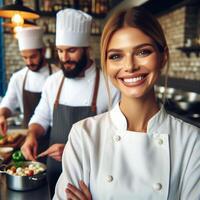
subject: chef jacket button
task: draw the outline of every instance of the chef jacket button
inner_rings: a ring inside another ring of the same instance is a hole
[[[163,139],[159,138],[158,137],[157,142],[160,146],[161,145],[163,144]]]
[[[162,184],[160,183],[156,183],[153,185],[153,189],[156,191],[160,191],[162,188]]]
[[[121,140],[121,137],[119,135],[115,135],[113,138],[115,142],[117,142]]]
[[[107,175],[109,176],[106,176],[106,181],[108,182],[112,182],[113,181],[113,177],[111,175]]]

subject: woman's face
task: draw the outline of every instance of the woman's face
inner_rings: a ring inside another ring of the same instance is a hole
[[[112,37],[109,43],[107,51],[106,64],[108,76],[110,77],[113,84],[120,90],[123,95],[133,98],[140,98],[145,96],[149,94],[159,76],[161,68],[164,66],[166,59],[165,53],[160,53],[152,39],[137,28],[125,27],[115,32]]]

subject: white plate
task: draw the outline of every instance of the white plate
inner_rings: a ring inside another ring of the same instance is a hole
[[[8,129],[7,133],[8,135],[11,134],[17,134],[18,133],[22,135],[26,135],[28,130],[29,129]]]
[[[12,152],[14,149],[13,147],[0,147],[0,153],[3,154]]]

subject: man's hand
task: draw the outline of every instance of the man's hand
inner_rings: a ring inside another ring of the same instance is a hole
[[[83,181],[79,181],[79,183],[80,189],[78,189],[74,186],[72,184],[68,184],[65,193],[66,191],[67,196],[67,200],[92,200],[92,196],[88,188],[84,182]]]
[[[24,144],[22,145],[21,150],[26,160],[31,160],[35,161],[37,157],[37,153],[38,145],[37,139],[42,136],[45,132],[44,128],[39,124],[34,123],[30,125],[29,126],[27,136]]]
[[[5,136],[7,131],[7,121],[5,116],[3,115],[1,115],[0,118],[0,135],[1,135]]]
[[[26,160],[31,160],[35,161],[37,157],[37,153],[38,143],[36,137],[33,135],[28,135],[24,143],[21,148],[21,150]]]
[[[38,157],[40,157],[49,156],[58,161],[61,161],[63,152],[65,145],[63,144],[54,144],[52,145],[45,151],[38,155]]]

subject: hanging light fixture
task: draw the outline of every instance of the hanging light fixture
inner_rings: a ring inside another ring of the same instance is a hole
[[[14,33],[14,37],[18,30],[23,29],[21,28],[26,27],[37,26],[36,23],[33,22],[28,20],[24,20],[24,23],[22,24],[15,25],[17,24],[12,22],[13,21],[9,22],[3,22],[2,25],[4,27],[9,28],[9,32]]]
[[[0,8],[0,17],[7,18],[11,18],[12,22],[15,23],[19,24],[22,23],[23,19],[36,19],[40,17],[38,13],[35,11],[29,8],[30,7],[23,6],[23,1],[21,0],[14,0],[14,3],[10,5],[6,5]]]
[[[28,20],[24,20],[24,23],[20,25],[17,25],[18,26],[24,27],[37,26],[36,23],[33,22]],[[3,27],[7,27],[12,28],[16,27],[16,24],[17,23],[9,22],[3,22],[2,25]]]

